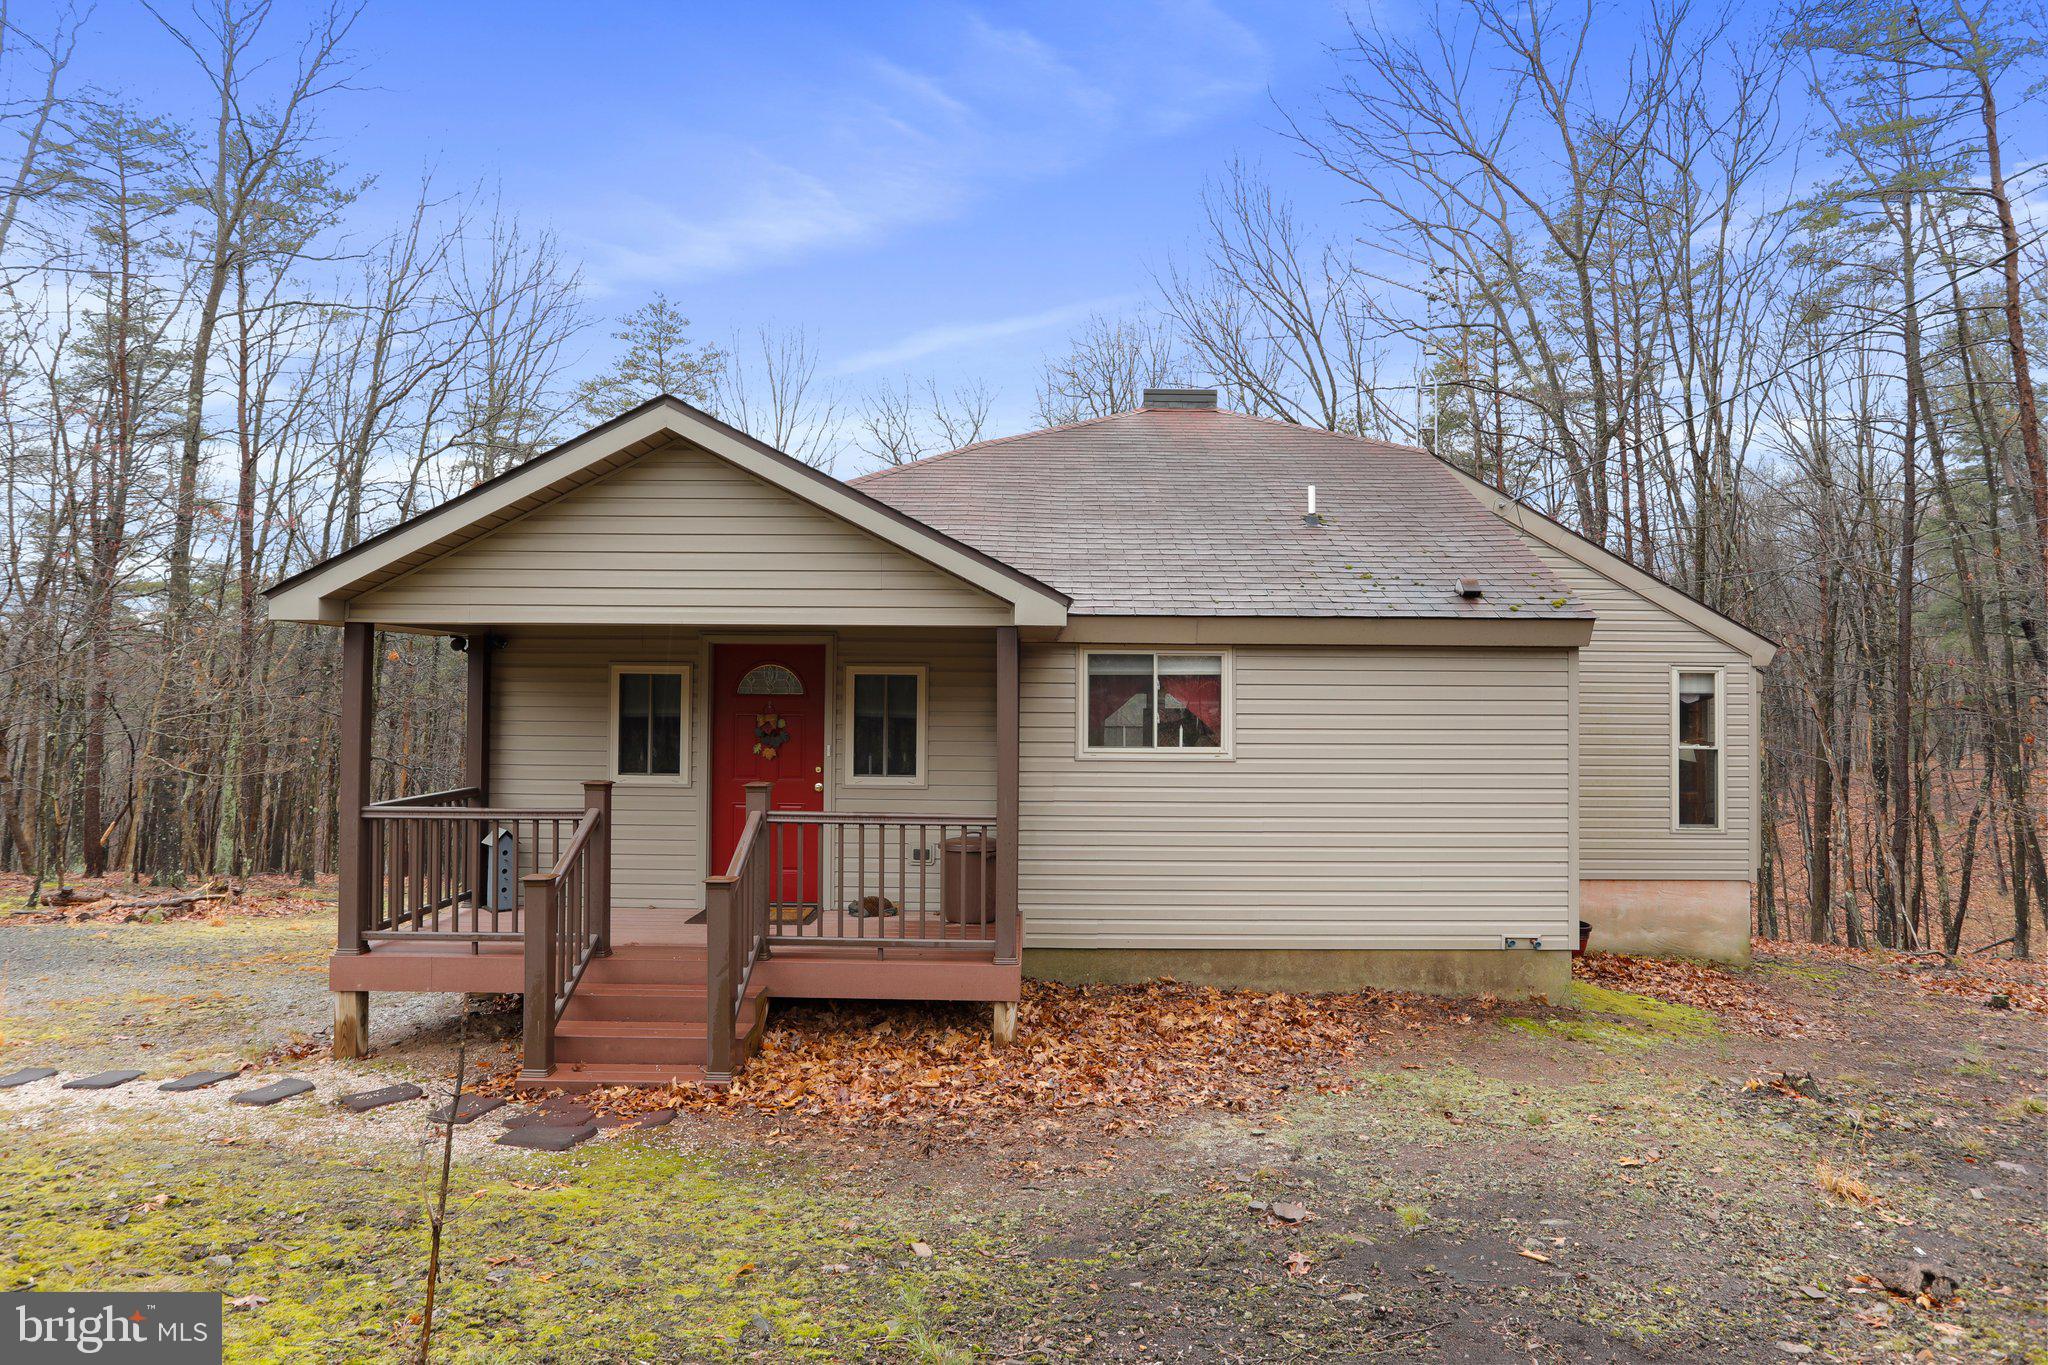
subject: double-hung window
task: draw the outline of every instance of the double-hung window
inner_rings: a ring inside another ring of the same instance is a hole
[[[920,667],[857,666],[847,669],[849,729],[847,782],[852,785],[921,785],[925,782],[926,704],[926,671]]]
[[[1682,830],[1719,830],[1723,824],[1723,703],[1723,674],[1718,670],[1679,670],[1674,673],[1673,709],[1673,803],[1675,828]]]
[[[1092,651],[1085,654],[1083,749],[1088,752],[1185,751],[1220,755],[1226,751],[1227,729],[1226,657],[1216,653],[1155,653]]]
[[[689,670],[683,666],[621,665],[613,668],[612,686],[614,775],[621,780],[685,781],[687,776]]]

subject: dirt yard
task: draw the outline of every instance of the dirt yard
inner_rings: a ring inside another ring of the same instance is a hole
[[[729,1102],[690,1105],[664,1128],[616,1127],[563,1155],[495,1146],[507,1108],[459,1130],[435,1351],[442,1360],[910,1359],[927,1360],[2048,1360],[2048,979],[2026,967],[1996,975],[1784,948],[1739,974],[1601,958],[1553,1008],[1368,996],[1326,1002],[1186,992],[1034,992],[1018,1052],[989,1054],[978,1015],[941,1010],[785,1010],[749,1083]],[[230,1360],[398,1359],[416,1343],[437,1135],[422,1100],[351,1116],[337,1098],[399,1080],[446,1092],[461,1004],[445,997],[375,998],[372,1059],[344,1067],[320,1059],[327,921],[283,915],[253,919],[13,924],[0,928],[0,1068],[55,1066],[61,1075],[0,1092],[0,1289],[216,1288],[228,1295]],[[490,1074],[510,1066],[513,1014],[483,1010],[467,1027]],[[318,1088],[269,1110],[232,1106],[230,1094],[287,1074]],[[199,1066],[246,1070],[245,1077],[190,1095],[160,1093],[158,1081]],[[104,1067],[143,1068],[146,1078],[106,1092],[61,1091],[63,1078]]]

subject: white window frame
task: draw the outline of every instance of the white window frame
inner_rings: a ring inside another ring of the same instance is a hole
[[[1674,665],[1670,671],[1667,717],[1669,755],[1669,815],[1671,832],[1683,835],[1712,835],[1725,832],[1727,824],[1726,792],[1729,748],[1725,721],[1727,697],[1726,667]],[[1715,804],[1716,822],[1711,825],[1690,825],[1682,823],[1680,817],[1679,776],[1681,746],[1679,740],[1679,713],[1681,677],[1686,674],[1709,674],[1714,680],[1714,751],[1717,755]]]
[[[861,664],[844,668],[843,724],[844,728],[842,785],[855,788],[925,788],[929,781],[928,748],[930,729],[928,668],[924,665]],[[913,676],[916,681],[916,722],[917,726],[916,771],[912,776],[855,775],[855,680],[862,675],[883,676]]]
[[[1079,759],[1124,762],[1204,762],[1227,761],[1234,758],[1234,657],[1232,649],[1217,646],[1105,645],[1083,648],[1076,651],[1076,752]],[[1088,699],[1089,659],[1098,654],[1148,655],[1154,658],[1155,693],[1159,657],[1166,656],[1216,656],[1221,662],[1221,734],[1218,748],[1126,748],[1092,747],[1088,741]]]
[[[609,671],[607,709],[609,719],[607,768],[613,781],[618,784],[689,787],[692,779],[695,716],[691,665],[678,663],[626,663],[612,663]],[[674,675],[680,678],[680,771],[675,774],[622,773],[619,769],[619,681],[622,674]]]

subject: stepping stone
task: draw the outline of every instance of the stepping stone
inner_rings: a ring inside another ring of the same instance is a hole
[[[557,1152],[565,1151],[595,1135],[596,1127],[588,1124],[574,1127],[532,1124],[506,1130],[497,1140],[498,1144],[535,1150]]]
[[[269,1106],[289,1098],[312,1091],[314,1084],[301,1078],[287,1078],[252,1090],[241,1092],[231,1097],[231,1103],[258,1106]]]
[[[339,1101],[341,1106],[354,1113],[365,1113],[388,1105],[421,1097],[424,1093],[419,1086],[411,1084],[398,1084],[391,1086],[346,1096]]]
[[[543,1105],[538,1111],[526,1111],[515,1114],[505,1120],[504,1127],[508,1130],[537,1126],[546,1126],[570,1128],[579,1127],[592,1123],[595,1117],[593,1111],[583,1106],[568,1106],[556,1107]]]
[[[53,1068],[24,1068],[0,1077],[0,1089],[10,1089],[54,1076],[58,1073]]]
[[[671,1123],[676,1116],[677,1111],[671,1108],[651,1112],[637,1117],[631,1120],[629,1126],[642,1129],[651,1129],[664,1127]]]
[[[239,1072],[225,1071],[200,1071],[162,1083],[159,1088],[162,1092],[187,1092],[206,1088],[237,1076]]]
[[[480,1117],[504,1106],[505,1099],[494,1097],[464,1096],[459,1109],[453,1114],[453,1122],[459,1125],[471,1123]],[[430,1119],[433,1123],[445,1125],[450,1122],[450,1107],[446,1103],[431,1112]]]
[[[114,1088],[128,1083],[142,1076],[143,1072],[139,1070],[111,1070],[65,1082],[61,1088],[69,1090],[102,1090]]]

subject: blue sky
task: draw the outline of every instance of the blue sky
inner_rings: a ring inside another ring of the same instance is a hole
[[[528,221],[552,227],[586,270],[592,310],[607,319],[666,289],[712,340],[763,322],[809,330],[833,379],[855,389],[904,375],[983,380],[997,392],[999,427],[1025,426],[1040,356],[1091,310],[1121,311],[1148,295],[1151,272],[1194,239],[1202,184],[1235,156],[1257,160],[1316,217],[1342,218],[1336,188],[1276,135],[1276,104],[1303,109],[1332,74],[1325,46],[1344,34],[1344,8],[1327,0],[988,5],[413,3],[373,0],[355,36],[364,88],[332,102],[325,120],[343,160],[382,179],[372,210],[395,213],[425,166],[452,184],[485,179]],[[101,0],[74,74],[158,109],[195,114],[204,98],[188,64],[132,0]],[[596,328],[586,339],[587,364],[602,358],[608,341]],[[297,27],[289,0],[280,0],[278,20]]]

